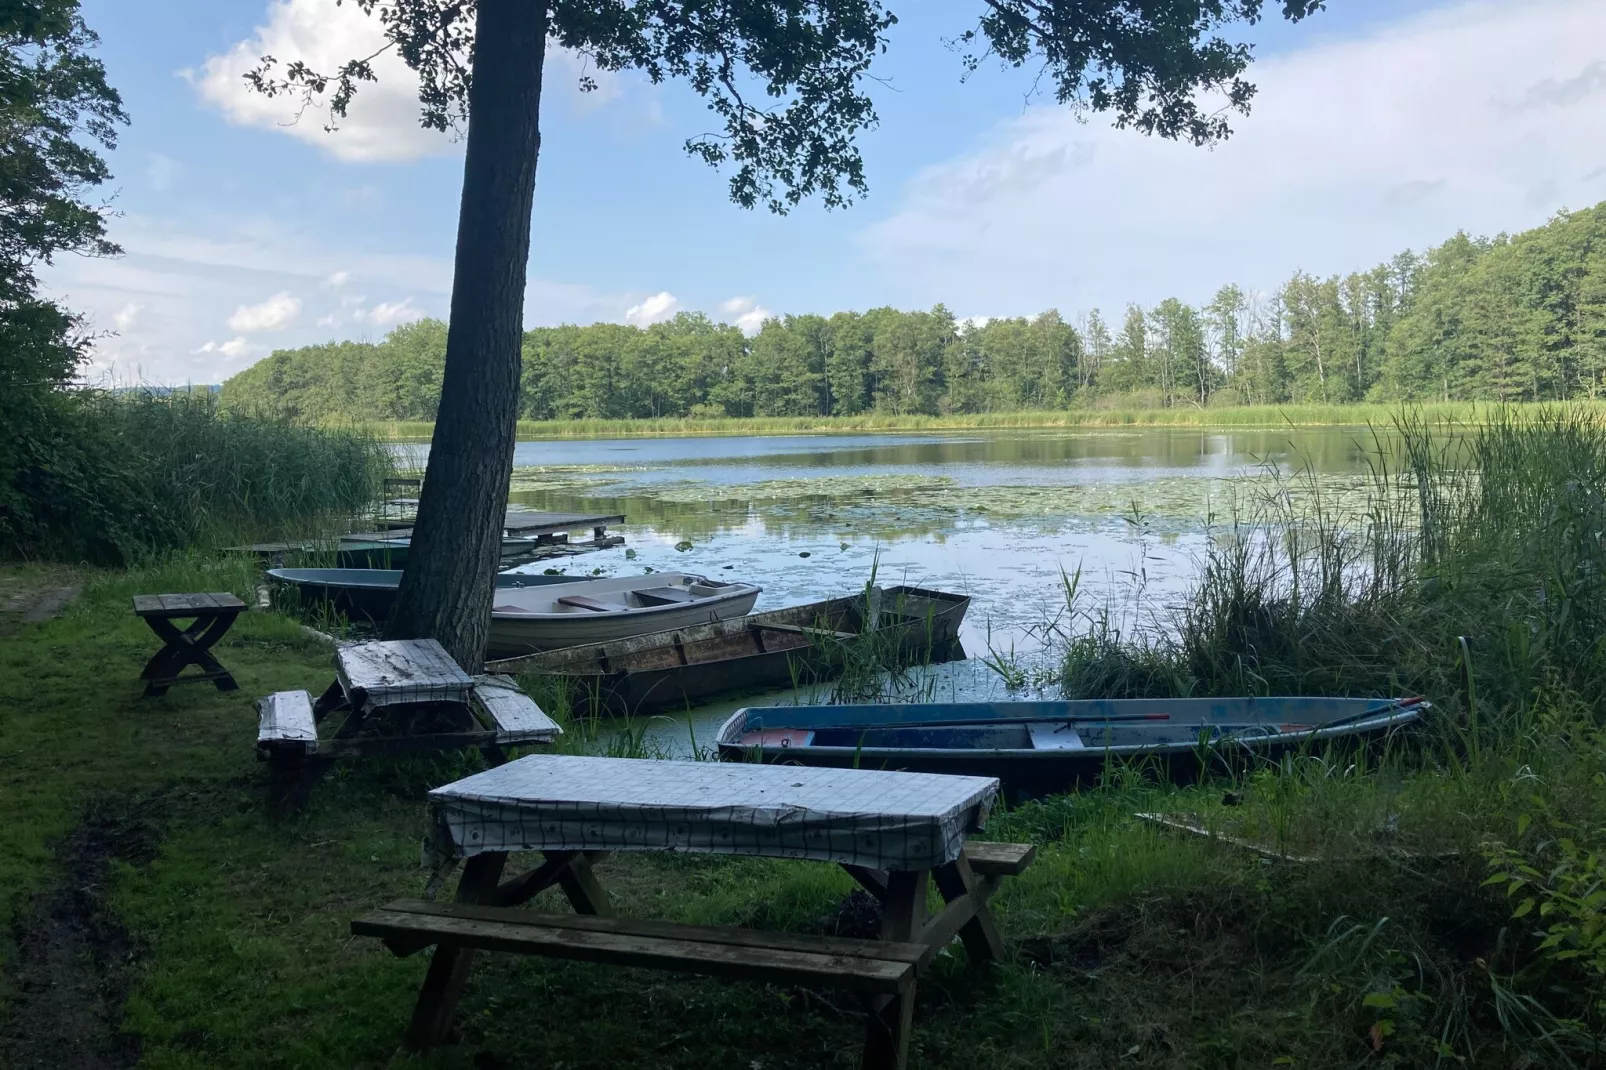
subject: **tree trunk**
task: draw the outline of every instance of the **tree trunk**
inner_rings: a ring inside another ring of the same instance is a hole
[[[442,393],[406,568],[388,633],[391,638],[435,638],[470,673],[483,665],[515,443],[523,326],[523,307],[539,139],[539,105],[547,24],[545,4],[527,0],[478,0],[469,105],[469,123]]]

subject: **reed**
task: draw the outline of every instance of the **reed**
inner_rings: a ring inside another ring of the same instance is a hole
[[[1481,730],[1494,742],[1518,730],[1536,704],[1562,695],[1587,696],[1597,723],[1606,723],[1606,540],[1606,422],[1596,410],[1572,407],[1501,416],[1455,436],[1418,411],[1396,416],[1397,442],[1373,439],[1369,502],[1361,513],[1328,507],[1309,473],[1295,472],[1252,501],[1240,501],[1201,563],[1200,581],[1188,599],[1144,628],[1123,627],[1104,609],[1082,613],[1083,625],[1067,644],[1060,679],[1070,695],[1427,694],[1465,715],[1476,692]]]
[[[58,439],[49,444],[47,461],[28,466],[18,490],[19,507],[0,519],[0,555],[112,563],[175,550],[214,547],[245,539],[307,534],[338,520],[367,512],[374,504],[391,466],[389,450],[372,435],[355,429],[323,428],[221,410],[209,394],[108,393],[84,393],[63,407]]]

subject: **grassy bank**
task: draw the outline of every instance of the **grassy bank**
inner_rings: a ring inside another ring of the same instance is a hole
[[[821,433],[977,430],[1176,427],[1238,429],[1302,427],[1359,427],[1388,424],[1399,410],[1397,405],[1356,404],[1352,405],[1294,405],[1209,408],[1052,410],[1048,411],[938,415],[871,413],[848,417],[670,418],[630,420],[586,419],[518,422],[520,439],[705,435],[768,435]],[[1477,424],[1489,420],[1501,407],[1477,403],[1448,403],[1422,406],[1415,410],[1431,421]],[[388,421],[359,425],[380,437],[396,441],[428,441],[434,424],[414,421]],[[1518,412],[1530,407],[1520,406],[1511,409]]]
[[[1009,957],[984,977],[968,976],[955,946],[921,990],[912,1066],[927,1068],[1598,1066],[1606,1056],[1606,873],[1606,672],[1600,648],[1606,514],[1606,428],[1579,414],[1492,426],[1446,455],[1442,437],[1409,428],[1407,467],[1379,472],[1376,508],[1362,521],[1278,511],[1276,495],[1246,506],[1235,537],[1225,531],[1169,641],[1134,642],[1094,611],[1066,653],[1064,681],[1073,692],[1425,693],[1437,707],[1431,723],[1374,754],[1327,749],[1179,788],[1118,767],[1098,790],[1032,802],[993,817],[986,837],[1039,843],[1039,861],[995,900]],[[218,650],[243,690],[177,688],[162,700],[140,700],[138,671],[154,640],[126,607],[137,591],[252,589],[240,565],[191,556],[134,572],[81,573],[84,598],[46,625],[0,624],[0,964],[0,1063],[43,1052],[71,1065],[76,1034],[157,1067],[307,1066],[809,1068],[852,1066],[861,1020],[839,995],[487,955],[465,996],[460,1043],[424,1058],[396,1052],[424,963],[348,937],[352,916],[421,887],[422,791],[474,768],[464,759],[365,764],[325,783],[299,818],[269,818],[264,773],[252,759],[253,697],[279,688],[323,689],[330,677],[330,650],[275,612],[248,613]],[[811,931],[840,909],[850,882],[834,868],[808,863],[618,854],[599,868],[624,915]],[[0,590],[63,583],[58,573],[0,568]],[[1178,834],[1138,815],[1161,811],[1218,836]],[[537,908],[564,909],[546,892]]]
[[[63,1031],[103,1013],[109,1026],[98,1036],[158,1067],[307,1066],[829,1067],[851,1065],[860,1026],[850,1002],[825,994],[496,956],[486,957],[465,999],[461,1044],[425,1058],[395,1051],[424,964],[348,938],[348,919],[377,903],[418,892],[421,791],[470,767],[448,761],[370,766],[323,784],[309,813],[288,822],[269,819],[253,747],[251,696],[282,687],[321,688],[330,676],[329,650],[274,613],[248,614],[218,651],[243,690],[177,689],[161,700],[141,701],[137,673],[151,639],[126,612],[126,596],[139,590],[240,587],[247,576],[196,560],[159,572],[93,575],[85,598],[60,620],[14,632],[0,648],[0,803],[10,819],[0,828],[5,1029],[13,1051],[72,1053]],[[1482,1011],[1512,952],[1482,968],[1456,956],[1488,953],[1508,911],[1501,894],[1479,888],[1487,869],[1477,848],[1492,799],[1479,777],[1423,777],[1418,756],[1396,753],[1379,768],[1349,776],[1267,771],[1234,783],[1243,812],[1335,850],[1331,863],[1286,863],[1195,837],[1178,838],[1132,816],[1157,809],[1221,816],[1222,783],[1178,790],[1128,774],[1085,796],[1030,805],[995,819],[988,836],[1039,842],[1041,859],[997,900],[1011,959],[983,979],[966,976],[958,949],[942,961],[918,1008],[915,1067],[1043,1067],[1349,1066],[1373,1057],[1377,1032],[1384,1059],[1417,1066],[1441,1041],[1472,1064],[1503,1065],[1520,1052],[1577,1058],[1570,1042],[1513,1032],[1546,1020],[1523,1010],[1509,1031]],[[808,930],[838,909],[850,882],[832,867],[800,863],[619,855],[600,868],[622,912],[639,916]],[[1402,836],[1429,855],[1354,861],[1337,850],[1369,835],[1368,823],[1387,812],[1408,812]],[[73,985],[72,954],[82,954],[79,994],[101,1001],[98,1011],[40,1001],[39,981]],[[87,689],[74,663],[92,657],[99,685]],[[73,943],[73,924],[95,941]]]

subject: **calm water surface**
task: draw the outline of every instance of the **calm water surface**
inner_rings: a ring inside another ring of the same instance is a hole
[[[998,679],[975,655],[1012,652],[1026,664],[1046,661],[1045,636],[1069,625],[1061,576],[1080,571],[1082,608],[1112,605],[1140,626],[1152,626],[1189,586],[1213,525],[1220,526],[1265,483],[1268,470],[1305,473],[1337,494],[1363,487],[1372,440],[1367,430],[1100,430],[1084,431],[527,441],[517,445],[512,501],[537,509],[625,514],[626,547],[524,568],[615,575],[675,569],[755,582],[763,587],[759,611],[862,590],[873,571],[881,584],[905,583],[967,593],[974,599],[961,636],[972,660],[936,670],[924,683],[936,701],[1002,694]],[[661,733],[671,744],[708,736],[727,712],[738,706],[793,700],[793,695],[749,697],[696,711]],[[427,448],[405,447],[416,464],[427,458]]]

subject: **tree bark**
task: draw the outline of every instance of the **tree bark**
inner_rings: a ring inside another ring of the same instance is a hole
[[[469,672],[479,671],[484,658],[514,450],[521,369],[524,294],[539,143],[539,109],[547,20],[546,5],[535,0],[478,0],[467,140],[443,385],[415,527],[397,602],[387,632],[390,638],[435,638]]]

